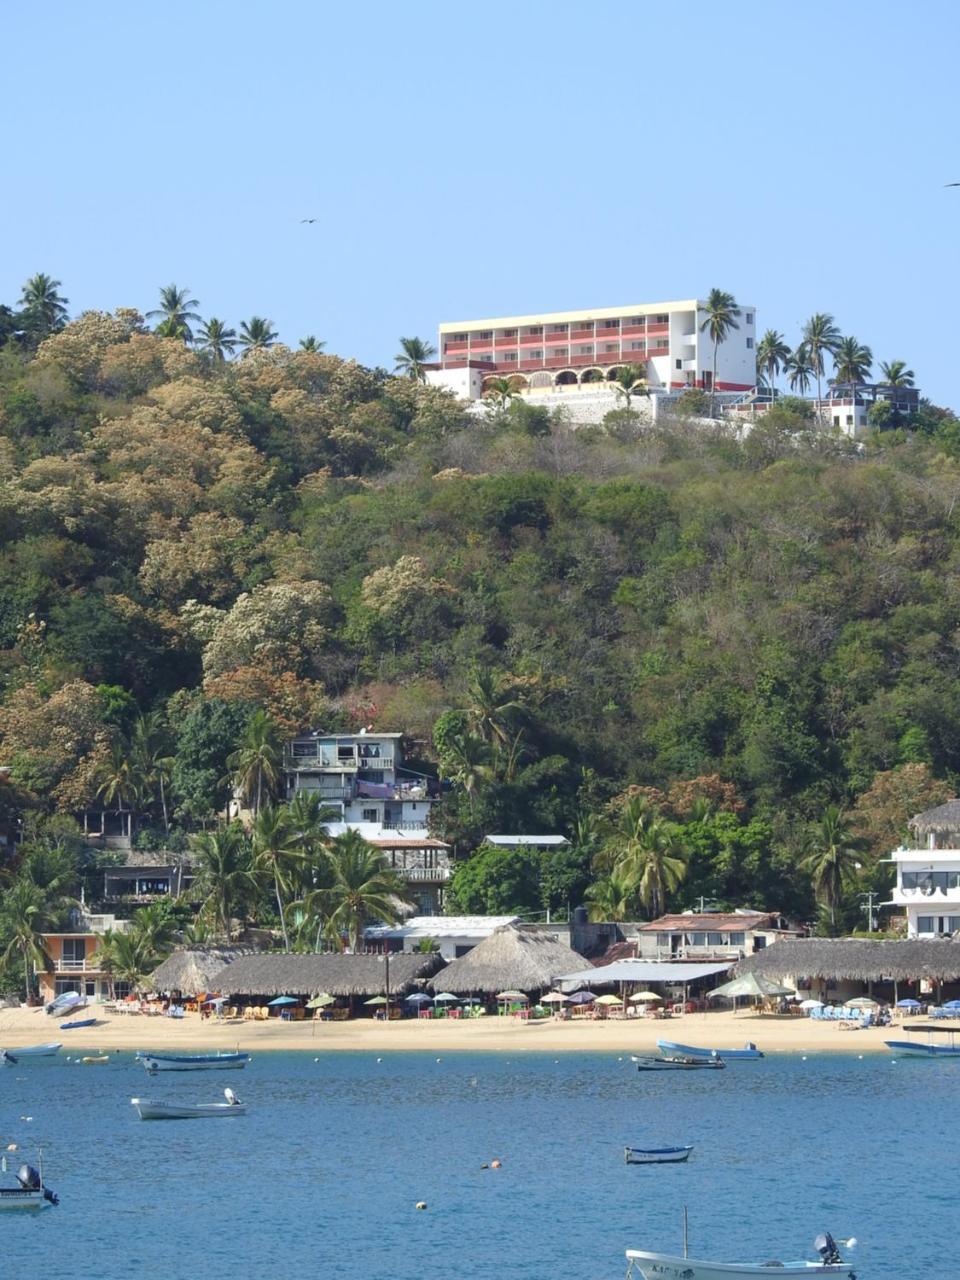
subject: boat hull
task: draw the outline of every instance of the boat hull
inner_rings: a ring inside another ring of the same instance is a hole
[[[249,1061],[249,1055],[245,1053],[233,1053],[216,1056],[206,1055],[199,1056],[185,1055],[157,1055],[141,1052],[136,1055],[146,1071],[151,1074],[161,1071],[184,1071],[234,1069],[243,1069]]]
[[[636,1064],[638,1071],[695,1070],[711,1070],[723,1069],[725,1065],[721,1058],[693,1058],[641,1056],[634,1055],[631,1060]]]
[[[136,1109],[141,1120],[171,1120],[205,1118],[224,1118],[246,1114],[246,1105],[241,1103],[230,1104],[224,1103],[184,1105],[135,1099],[130,1099]]]
[[[19,1059],[25,1057],[55,1056],[62,1046],[62,1042],[57,1042],[17,1048],[10,1051]]]
[[[60,1030],[79,1029],[94,1026],[97,1022],[97,1018],[84,1019],[61,1023]]]
[[[694,1149],[692,1145],[685,1146],[656,1149],[640,1149],[625,1147],[625,1162],[629,1164],[653,1164],[686,1162]]]
[[[849,1263],[791,1262],[770,1264],[732,1263],[721,1263],[642,1251],[628,1250],[626,1255],[634,1273],[638,1273],[646,1280],[747,1280],[758,1276],[775,1277],[779,1280],[789,1277],[837,1276],[855,1280],[854,1268]]]
[[[7,1211],[39,1210],[51,1206],[53,1202],[46,1196],[44,1189],[33,1190],[21,1189],[5,1189],[0,1189],[0,1212]]]
[[[909,1056],[929,1058],[960,1058],[960,1045],[942,1045],[918,1042],[904,1041],[886,1041],[885,1044],[887,1048],[901,1056]]]
[[[683,1057],[737,1059],[763,1059],[763,1052],[751,1046],[746,1046],[738,1049],[734,1048],[713,1049],[686,1045],[657,1039],[657,1047],[664,1053]]]

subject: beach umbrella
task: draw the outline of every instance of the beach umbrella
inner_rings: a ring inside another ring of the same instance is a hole
[[[947,1002],[941,1007],[951,1009],[960,1009],[960,1000],[955,999]]]
[[[512,1001],[520,1001],[527,1002],[528,998],[524,993],[517,991],[504,991],[497,994],[496,998],[499,1000]]]
[[[450,993],[445,992],[437,994],[434,998],[435,1002],[440,1003],[448,1003],[457,1001],[458,997]]]
[[[651,991],[641,991],[628,997],[629,1001],[634,1002],[658,1002],[663,1000],[663,997]]]
[[[288,996],[279,996],[268,1002],[268,1006],[271,1007],[295,1005],[299,1003],[299,999]]]
[[[325,1008],[335,1003],[335,998],[327,993],[320,993],[308,1002],[306,1006],[307,1009],[320,1009]]]
[[[845,1003],[844,1007],[849,1008],[874,1008],[879,1007],[879,1002],[868,996],[852,998]]]
[[[617,996],[610,994],[605,994],[594,999],[596,1004],[610,1007],[622,1005],[622,1000]]]
[[[750,973],[719,986],[707,994],[708,999],[723,997],[734,999],[738,997],[767,998],[784,997],[794,994],[792,989],[785,988],[774,982]]]
[[[466,997],[461,1000],[461,1003],[465,1005],[479,1005],[483,1003],[483,1001],[476,997]]]
[[[799,1008],[803,1010],[811,1010],[817,1008],[823,1008],[824,1006],[822,1001],[810,998],[800,1001]]]
[[[429,994],[422,992],[415,992],[405,998],[407,1003],[422,1004],[431,1002],[432,998]]]
[[[542,1004],[560,1004],[569,1002],[570,998],[562,992],[552,991],[542,997]]]
[[[570,997],[570,1003],[579,1005],[583,1005],[594,1002],[597,999],[596,994],[588,990],[583,990],[575,993]]]
[[[921,1002],[912,998],[906,998],[898,1001],[896,1007],[899,1008],[921,1008]]]
[[[388,1004],[386,997],[378,995],[364,1002],[365,1006],[376,1006]]]

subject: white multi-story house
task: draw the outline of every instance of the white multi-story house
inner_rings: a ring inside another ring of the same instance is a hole
[[[426,833],[431,806],[439,795],[435,780],[404,768],[400,733],[329,734],[315,731],[295,738],[289,743],[285,755],[286,791],[289,800],[299,791],[315,792],[336,815],[339,821],[351,826],[379,827],[392,832]]]
[[[949,936],[960,932],[960,800],[955,799],[917,815],[908,823],[914,838],[911,847],[902,846],[893,852],[889,860],[895,864],[897,877],[889,905],[898,907],[906,913],[908,938],[925,938]]]

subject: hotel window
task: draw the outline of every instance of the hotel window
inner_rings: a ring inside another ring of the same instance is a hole
[[[733,932],[729,935],[730,945],[735,946],[745,946],[745,932]]]
[[[543,326],[531,326],[528,330],[529,336],[537,336],[542,335],[543,331]]]
[[[582,355],[589,355],[593,354],[593,350],[592,346],[586,345],[588,346],[581,346],[577,348],[577,354]]]
[[[917,916],[917,933],[932,933],[934,930],[934,918],[931,916]]]
[[[556,334],[566,334],[568,329],[568,324],[555,324],[550,326],[550,332]]]
[[[660,350],[665,350],[669,349],[669,339],[665,338],[661,338],[657,340],[656,346]]]
[[[517,337],[518,331],[515,329],[505,329],[502,336],[505,338],[513,338]]]
[[[532,360],[540,360],[543,358],[543,354],[542,350],[533,350],[528,353],[526,358]]]
[[[654,317],[654,323],[659,324],[665,324],[669,322],[669,314],[661,314]]]
[[[698,947],[702,947],[706,945],[707,934],[702,932],[690,934],[690,945]]]
[[[458,333],[450,336],[450,341],[461,342],[466,341],[470,338],[468,333]]]
[[[631,326],[643,326],[645,323],[645,316],[639,316],[637,317],[632,317],[626,322]]]
[[[752,313],[747,313],[745,318],[745,322],[749,325],[753,325],[754,318]]]
[[[675,359],[675,367],[678,371],[682,369],[682,359]]]
[[[506,362],[509,361],[516,361],[518,357],[516,352],[505,352],[501,354],[501,359]]]
[[[620,324],[619,319],[607,319],[603,321],[603,329],[618,329]]]
[[[491,331],[480,331],[474,335],[477,340],[487,340],[491,339],[493,335]]]
[[[632,341],[629,345],[629,350],[634,351],[641,351],[645,350],[645,342],[641,341]]]
[[[754,341],[752,337],[748,336],[746,339],[746,345],[747,349],[753,349],[754,345]]]
[[[603,349],[605,353],[617,353],[619,349],[619,345],[615,343],[604,343]]]

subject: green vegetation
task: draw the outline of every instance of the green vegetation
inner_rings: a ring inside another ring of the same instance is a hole
[[[402,338],[398,377],[326,353],[312,340],[291,351],[260,316],[233,328],[208,318],[186,288],[165,288],[155,331],[134,310],[86,313],[67,323],[57,280],[36,275],[0,327],[0,761],[0,825],[25,819],[32,834],[6,868],[0,939],[14,987],[29,980],[31,941],[91,869],[66,819],[90,807],[125,810],[145,847],[194,847],[206,928],[225,936],[246,918],[273,925],[293,949],[386,910],[385,868],[351,847],[338,867],[305,813],[290,825],[278,808],[282,740],[305,727],[403,729],[409,756],[450,782],[435,827],[465,859],[489,832],[565,832],[573,842],[562,856],[483,851],[457,871],[450,903],[466,910],[561,910],[587,899],[595,912],[637,914],[698,901],[778,907],[837,930],[858,922],[858,893],[882,885],[881,855],[911,812],[954,791],[960,771],[960,591],[960,422],[931,404],[859,447],[816,429],[801,404],[784,400],[740,443],[733,432],[674,419],[632,430],[633,414],[580,430],[502,390],[500,411],[475,416],[422,378],[430,344]],[[803,391],[836,348],[849,373],[870,355],[819,314],[799,355],[771,331],[763,367]],[[68,837],[73,865],[68,891],[41,885],[33,851],[52,842],[43,825]],[[258,814],[254,837],[221,823],[234,785]],[[738,315],[732,297],[718,295],[705,323],[715,344]],[[824,824],[836,809],[850,833],[825,843]],[[901,386],[914,374],[897,360],[881,369]],[[644,389],[629,373],[620,390],[626,403]]]

